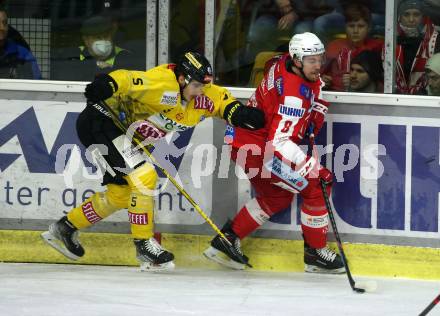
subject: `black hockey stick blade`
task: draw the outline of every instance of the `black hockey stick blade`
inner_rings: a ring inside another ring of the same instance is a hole
[[[366,291],[365,289],[361,288],[355,286],[355,281],[354,284],[351,286],[353,291],[354,291],[358,293],[365,293]]]
[[[424,316],[428,314],[440,301],[440,293],[419,315],[420,316]]]

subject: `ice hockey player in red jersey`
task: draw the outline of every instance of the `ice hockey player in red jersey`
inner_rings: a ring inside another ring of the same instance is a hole
[[[243,255],[239,241],[254,231],[273,215],[289,207],[295,194],[302,196],[301,215],[301,226],[304,239],[304,252],[305,272],[341,273],[345,272],[340,256],[327,247],[328,213],[320,185],[320,179],[326,180],[329,196],[331,192],[332,172],[321,166],[313,157],[307,156],[298,146],[307,136],[308,129],[317,135],[323,124],[329,103],[321,99],[321,89],[323,84],[320,78],[320,69],[324,61],[325,47],[314,33],[295,34],[289,42],[289,52],[279,58],[269,69],[255,93],[249,100],[250,105],[263,110],[265,114],[265,127],[257,131],[252,131],[239,128],[231,128],[232,146],[231,158],[244,169],[255,191],[255,197],[243,206],[233,220],[225,224],[222,231],[238,252]],[[245,256],[238,258],[225,247],[217,235],[211,242],[211,246],[203,254],[208,258],[231,268],[243,269],[250,259]],[[315,173],[309,173],[314,167]]]

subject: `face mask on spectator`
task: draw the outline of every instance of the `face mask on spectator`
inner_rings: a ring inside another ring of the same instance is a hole
[[[421,27],[409,27],[403,26],[400,22],[400,26],[405,35],[405,36],[410,37],[416,37],[420,36],[421,32]]]
[[[93,43],[91,48],[93,52],[93,53],[100,57],[104,57],[104,58],[108,57],[111,53],[113,48],[113,45],[111,41],[107,40],[98,40],[94,42]]]

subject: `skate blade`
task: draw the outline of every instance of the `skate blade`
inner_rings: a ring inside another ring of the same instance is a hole
[[[339,269],[327,269],[318,267],[313,265],[305,264],[305,272],[311,273],[330,274],[342,274],[346,272],[345,267],[337,268]]]
[[[206,258],[215,262],[225,267],[237,270],[243,270],[245,269],[245,265],[241,263],[239,263],[229,258],[227,255],[220,251],[212,247],[210,247],[204,251],[203,254]]]
[[[61,241],[60,241],[48,231],[47,231],[45,232],[44,232],[40,235],[43,240],[49,245],[56,250],[68,258],[72,260],[77,260],[81,258],[72,253],[66,248],[64,246]]]
[[[161,264],[154,264],[150,262],[146,262],[142,261],[140,263],[140,270],[143,272],[151,272],[168,271],[173,270],[175,267],[175,265],[173,261],[168,262]]]

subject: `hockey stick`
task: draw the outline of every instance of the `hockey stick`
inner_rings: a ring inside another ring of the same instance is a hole
[[[134,131],[134,137],[132,138],[135,144],[140,147],[149,158],[153,164],[161,170],[177,189],[189,202],[203,218],[213,229],[229,246],[233,248],[231,243],[220,230],[212,221],[203,211],[200,207],[184,189],[177,182],[170,174],[168,171],[161,167],[148,148],[143,145],[141,140],[143,139],[141,135],[136,131]],[[95,108],[99,111],[108,117],[112,119],[115,124],[119,129],[125,133],[127,133],[128,129],[119,119],[118,116],[111,107],[107,105],[105,101],[102,101],[97,104],[103,109]]]
[[[324,180],[320,178],[321,189],[323,194],[329,217],[336,241],[339,252],[352,290],[358,293],[373,292],[377,286],[374,281],[366,282],[359,282],[357,287],[350,271],[345,253],[343,249],[342,242],[340,237],[338,231],[334,215],[329,199],[327,191],[327,184]],[[312,148],[313,157],[316,161],[316,166],[318,166],[319,160],[317,149],[315,145],[315,141],[314,134],[310,132],[309,136],[310,144]]]
[[[440,301],[440,293],[419,315],[420,316],[424,316],[428,314]]]

